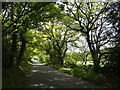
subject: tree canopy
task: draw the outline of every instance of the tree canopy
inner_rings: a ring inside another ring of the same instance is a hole
[[[39,53],[43,52],[44,54],[49,56],[48,62],[52,64],[58,64],[62,66],[64,66],[64,59],[66,56],[69,49],[68,47],[72,48],[73,47],[79,48],[79,52],[82,54],[77,54],[73,53],[72,56],[75,60],[76,56],[76,55],[80,55],[82,59],[86,62],[89,51],[92,56],[92,60],[94,64],[94,71],[98,71],[99,69],[101,60],[103,56],[108,55],[116,51],[111,52],[107,49],[115,47],[119,48],[119,27],[119,16],[120,12],[119,7],[119,2],[90,2],[86,1],[88,2],[66,2],[68,3],[63,2],[59,3],[49,2],[3,2],[1,16],[2,14],[2,35],[3,41],[2,39],[3,59],[3,67],[6,68],[15,68],[15,67],[19,68],[20,65],[25,61],[31,60],[31,59],[34,55],[38,55],[38,56],[42,55]],[[82,40],[84,37],[84,41]],[[81,45],[79,44],[81,41]]]

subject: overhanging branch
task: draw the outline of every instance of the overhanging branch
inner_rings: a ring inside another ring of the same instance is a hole
[[[80,29],[73,28],[68,25],[65,25],[68,27],[73,30],[83,32],[81,33],[87,34],[87,32],[83,31],[85,29],[83,27]]]

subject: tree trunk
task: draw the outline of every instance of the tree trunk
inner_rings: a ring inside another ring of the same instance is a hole
[[[61,56],[60,60],[61,62],[61,66],[65,66],[63,64],[63,58]]]
[[[85,66],[87,63],[87,57],[85,55]]]
[[[11,53],[8,65],[7,69],[8,68],[12,68],[13,66],[15,54],[17,50],[17,36],[15,31],[12,36],[12,45],[11,49],[12,53]]]
[[[7,68],[12,68],[13,67],[15,54],[17,50],[17,34],[15,33],[18,31],[15,31],[14,33],[13,31],[12,40],[12,45],[11,50],[12,52],[10,56],[9,62]],[[13,17],[14,19],[13,14],[13,3],[11,3],[12,7],[11,5],[11,14],[12,12],[11,17],[11,22],[13,22]],[[12,26],[14,27],[10,28],[15,30],[16,28],[16,26],[14,25]]]
[[[97,72],[98,72],[99,68],[100,60],[98,56],[98,51],[93,49],[94,48],[94,45],[92,49],[92,47],[89,37],[89,32],[87,35],[87,42],[92,56],[94,65],[94,71]]]
[[[60,54],[58,57],[58,64],[62,66],[63,66],[63,59]]]
[[[88,54],[86,54],[85,57],[85,66],[87,64],[87,60]]]
[[[92,54],[93,61],[94,65],[94,67],[93,67],[95,72],[98,72],[100,65],[99,67],[100,61],[100,59],[99,59],[97,51],[93,51]]]
[[[21,36],[21,40],[22,42],[19,55],[17,61],[17,66],[18,68],[21,62],[22,57],[23,57],[26,46],[26,42],[25,38],[23,38],[22,34]]]

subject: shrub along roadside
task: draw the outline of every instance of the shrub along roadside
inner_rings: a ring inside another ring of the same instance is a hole
[[[25,76],[28,72],[30,68],[31,64],[30,62],[25,63],[24,61],[21,66],[20,65],[19,69],[9,70],[11,69],[4,69],[2,73],[2,88],[24,88],[24,84]]]
[[[96,73],[92,71],[92,67],[91,70],[89,67],[85,66],[76,67],[72,68],[65,68],[57,66],[50,66],[58,70],[62,71],[78,78],[80,78],[84,80],[89,81],[96,84],[97,85],[98,85],[104,88],[118,88],[119,86],[119,80],[120,82],[119,76],[112,74],[114,73],[106,72],[102,72]]]
[[[24,79],[24,73],[23,72],[19,70],[20,71],[16,70],[17,71],[13,72],[10,70],[5,70],[3,73],[2,79],[3,77],[2,82],[2,88],[20,88],[22,85],[22,83]]]

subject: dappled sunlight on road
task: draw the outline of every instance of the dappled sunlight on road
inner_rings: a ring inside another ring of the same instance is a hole
[[[39,70],[32,70],[32,72],[39,72]]]
[[[79,79],[67,74],[62,72],[62,71],[57,70],[50,67],[46,66],[35,60],[33,60],[33,62],[31,70],[31,74],[27,82],[28,82],[26,87],[29,88],[91,88],[98,87],[94,85],[85,81]]]
[[[46,88],[54,88],[56,87],[52,85],[50,86],[40,83],[41,84],[33,84],[29,86],[33,87],[37,87]]]

